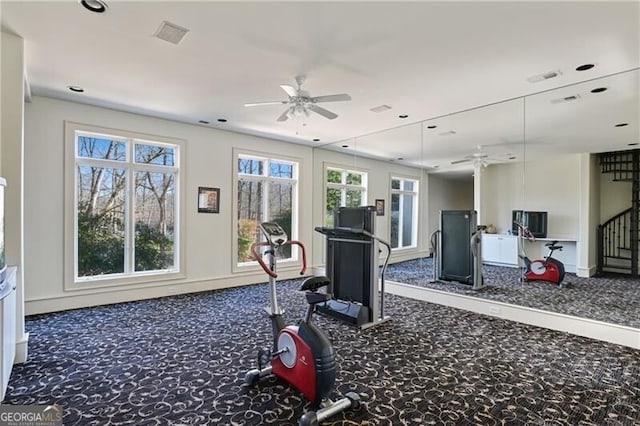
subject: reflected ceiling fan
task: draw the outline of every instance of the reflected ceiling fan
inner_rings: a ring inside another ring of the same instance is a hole
[[[289,85],[281,85],[280,87],[285,91],[288,96],[288,100],[246,103],[245,107],[282,104],[289,105],[285,111],[278,117],[277,121],[283,122],[290,118],[299,117],[303,116],[308,117],[310,111],[314,112],[328,119],[336,119],[338,115],[316,104],[326,102],[349,101],[352,98],[347,94],[337,94],[313,97],[307,92],[301,89],[301,87],[305,80],[305,76],[300,75],[295,78],[297,85],[297,89]]]
[[[492,157],[483,150],[483,145],[477,145],[477,152],[466,156],[459,160],[452,161],[451,164],[453,165],[471,162],[474,166],[477,165],[484,167],[486,167],[493,161],[503,161],[503,159],[499,158]],[[516,159],[516,156],[512,154],[505,154],[505,159],[511,160]]]

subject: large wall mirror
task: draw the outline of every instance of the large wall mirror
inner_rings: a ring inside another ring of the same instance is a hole
[[[369,200],[380,198],[390,200],[389,184],[385,180],[391,175],[420,176],[420,233],[414,250],[397,250],[394,267],[390,268],[387,279],[408,284],[611,323],[640,328],[640,301],[633,286],[634,280],[627,277],[607,278],[594,277],[598,264],[598,226],[632,206],[632,183],[613,173],[602,173],[600,153],[634,150],[639,146],[640,70],[625,72],[429,120],[419,122],[325,146],[317,150],[322,162],[350,161],[354,168],[375,169],[384,163],[384,176],[370,182]],[[486,243],[493,246],[484,263],[485,288],[476,292],[467,286],[451,283],[431,283],[433,263],[431,257],[430,234],[438,228],[439,210],[477,209],[479,224],[492,225]],[[563,249],[553,254],[565,264],[569,286],[564,288],[541,282],[521,282],[520,253],[534,259],[547,255],[546,243],[556,239]],[[512,231],[513,210],[547,212],[546,235],[533,242],[520,240]],[[389,215],[379,219],[381,235],[390,237],[394,219]],[[414,260],[403,263],[403,253]]]

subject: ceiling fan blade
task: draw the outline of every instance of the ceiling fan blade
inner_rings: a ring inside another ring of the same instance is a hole
[[[471,159],[462,159],[460,160],[452,161],[451,163],[452,165],[459,164],[472,161]]]
[[[350,95],[346,94],[336,94],[334,95],[328,95],[315,97],[311,98],[311,102],[317,103],[322,102],[327,102],[346,101],[350,101],[351,99]]]
[[[293,97],[297,96],[297,91],[293,86],[287,85],[280,85],[281,88],[286,92],[288,96]]]
[[[269,105],[275,105],[286,104],[289,102],[287,101],[264,101],[266,102],[262,102],[246,103],[243,105],[246,107],[258,106]]]
[[[312,111],[317,113],[318,114],[323,116],[328,119],[333,119],[337,118],[337,114],[318,106],[314,104],[310,104],[307,108]]]
[[[290,108],[287,108],[277,119],[278,122],[282,122],[287,121],[287,120],[289,117]]]

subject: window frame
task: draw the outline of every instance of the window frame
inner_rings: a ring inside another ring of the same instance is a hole
[[[418,224],[419,215],[420,179],[414,176],[406,176],[393,173],[389,175],[389,218],[388,222],[389,236],[390,243],[392,243],[392,238],[391,233],[392,227],[393,205],[392,198],[396,193],[400,196],[398,213],[399,221],[398,229],[399,229],[398,247],[393,247],[392,252],[408,250],[413,250],[418,248],[419,222]],[[413,195],[413,207],[411,237],[411,244],[401,246],[400,243],[403,242],[402,234],[403,217],[402,213],[403,207],[403,199],[405,195]],[[404,190],[404,181],[411,181],[414,185],[414,190]],[[400,189],[393,189],[393,180],[400,180]]]
[[[291,215],[291,234],[288,240],[297,240],[300,234],[299,225],[300,221],[299,212],[299,205],[301,182],[301,170],[303,162],[301,158],[284,155],[234,148],[232,154],[233,158],[232,181],[233,194],[232,205],[232,254],[231,258],[232,266],[232,273],[244,273],[262,270],[256,261],[238,262],[238,185],[241,180],[253,181],[267,183],[264,190],[267,194],[270,183],[291,182],[292,186]],[[262,174],[242,174],[238,169],[238,162],[242,158],[261,160],[267,160]],[[292,165],[292,178],[273,177],[269,176],[270,162],[280,162]],[[297,250],[292,250],[293,257],[278,260],[280,270],[286,270],[298,268],[301,264],[301,260]],[[268,211],[268,200],[264,197],[261,201],[263,213]]]
[[[65,194],[64,283],[64,291],[87,290],[126,285],[136,289],[136,284],[141,284],[185,278],[184,232],[186,228],[183,202],[184,180],[181,175],[184,169],[185,153],[185,144],[183,140],[116,129],[65,121],[65,141],[64,190]],[[78,277],[78,225],[77,221],[78,173],[78,166],[101,167],[124,170],[128,180],[124,189],[125,207],[124,273],[120,273],[85,277]],[[171,173],[175,180],[174,241],[173,239],[174,263],[172,268],[148,271],[135,271],[134,256],[135,221],[134,200],[136,196],[135,185],[135,173],[145,171]],[[78,156],[78,136],[93,136],[109,138],[127,143],[125,161],[85,157]],[[135,144],[174,147],[174,165],[170,166],[135,162]]]
[[[341,199],[340,206],[346,206],[346,195],[349,190],[360,190],[362,194],[360,198],[361,201],[360,206],[364,206],[368,205],[368,170],[351,167],[346,167],[342,165],[328,163],[324,163],[323,172],[323,222],[326,227],[328,225],[327,218],[327,193],[328,189],[338,189],[341,193]],[[362,176],[360,185],[349,184],[345,182],[349,173],[358,174]],[[328,182],[328,175],[330,170],[341,172],[341,183]]]

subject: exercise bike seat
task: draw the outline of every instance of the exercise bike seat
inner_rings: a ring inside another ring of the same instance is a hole
[[[562,251],[563,246],[555,245],[551,245],[547,247],[550,249],[549,250],[553,251],[558,250]]]
[[[313,276],[315,277],[310,277],[305,280],[300,287],[300,291],[306,291],[315,292],[319,289],[330,284],[331,281],[325,276]]]

